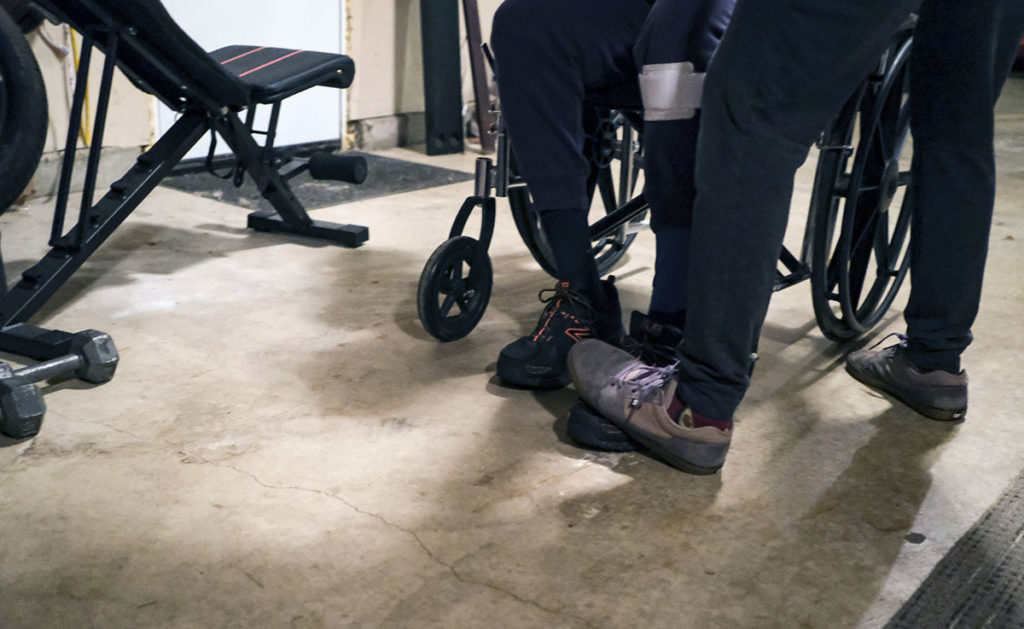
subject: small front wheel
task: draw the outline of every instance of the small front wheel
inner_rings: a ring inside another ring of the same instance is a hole
[[[488,304],[493,282],[491,262],[487,253],[476,239],[461,235],[452,238],[439,245],[426,263],[419,280],[417,300],[419,318],[427,331],[443,343],[465,337],[479,322]]]

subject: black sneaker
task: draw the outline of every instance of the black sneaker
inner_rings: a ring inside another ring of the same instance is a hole
[[[629,335],[621,339],[620,347],[644,363],[652,366],[665,367],[672,365],[677,361],[676,348],[683,339],[683,334],[679,329],[672,326],[658,323],[642,313],[635,311],[631,314]],[[641,448],[640,444],[580,399],[570,410],[567,423],[567,432],[570,437],[584,446],[595,449],[619,452],[633,451]]]
[[[602,295],[599,300],[592,300],[571,288],[567,282],[558,282],[554,288],[540,291],[538,298],[546,304],[534,332],[509,344],[501,350],[497,363],[497,375],[504,383],[532,389],[557,389],[567,385],[570,378],[566,364],[566,357],[570,348],[577,342],[585,338],[596,338],[604,340],[619,340],[623,335],[620,306],[613,276],[600,283]]]
[[[955,374],[941,370],[925,371],[912,364],[906,355],[907,337],[895,333],[884,337],[895,336],[900,340],[897,344],[877,351],[872,348],[853,352],[846,357],[846,371],[858,381],[877,391],[888,394],[928,418],[941,421],[960,421],[965,417],[967,406],[967,376],[965,370]]]

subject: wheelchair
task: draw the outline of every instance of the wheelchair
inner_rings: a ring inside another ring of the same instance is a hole
[[[840,343],[867,332],[881,320],[898,293],[909,269],[907,249],[911,211],[909,156],[911,152],[908,99],[910,50],[915,19],[912,15],[896,35],[874,69],[857,88],[816,142],[819,151],[810,206],[799,253],[781,248],[775,290],[810,280],[813,313],[823,335]],[[504,131],[498,131],[496,159],[481,157],[476,162],[474,194],[465,200],[446,239],[427,260],[419,280],[417,298],[418,316],[427,332],[443,343],[469,335],[484,314],[494,282],[487,252],[493,234],[497,197],[507,197],[514,222],[527,249],[545,272],[554,276],[554,259],[544,237],[526,182],[518,175],[510,140]],[[590,177],[592,253],[603,276],[623,258],[644,222],[649,207],[642,190],[643,158],[642,112],[589,107],[584,119],[589,133],[584,149],[591,165]],[[481,210],[480,231],[478,238],[463,234],[472,213]]]

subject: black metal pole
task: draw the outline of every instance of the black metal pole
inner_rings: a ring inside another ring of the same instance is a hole
[[[495,150],[495,136],[491,133],[492,117],[490,111],[490,94],[482,47],[482,37],[478,4],[477,0],[463,0],[464,17],[466,26],[469,58],[471,70],[476,108],[476,116],[479,129],[481,147],[484,152],[491,152]]]
[[[426,151],[428,155],[458,153],[464,150],[463,139],[459,25],[458,0],[420,0],[424,79],[426,138]]]

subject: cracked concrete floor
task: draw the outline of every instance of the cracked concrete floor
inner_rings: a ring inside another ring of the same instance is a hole
[[[813,322],[806,284],[776,294],[766,323],[757,375],[739,415],[738,433],[724,471],[708,478],[686,476],[639,454],[598,454],[575,448],[564,435],[564,414],[575,398],[571,391],[539,393],[503,388],[493,378],[498,349],[536,322],[536,290],[550,283],[524,249],[502,204],[491,254],[496,274],[492,301],[478,329],[461,341],[442,345],[425,334],[416,316],[415,289],[424,261],[445,236],[469,183],[318,210],[316,218],[367,224],[372,240],[355,251],[246,232],[242,209],[159,188],[53,301],[39,320],[60,329],[100,328],[113,334],[123,358],[114,382],[93,389],[71,382],[48,387],[46,422],[35,440],[0,442],[0,627],[873,627],[883,625],[941,557],[1024,466],[1019,365],[1024,294],[1019,278],[1024,238],[1024,80],[1014,78],[999,111],[1000,192],[983,308],[967,358],[973,403],[967,422],[955,428],[926,421],[857,385],[840,368],[845,348],[824,340]],[[625,308],[644,308],[651,279],[653,240],[643,233],[617,273]],[[46,229],[48,203],[4,216],[5,257],[14,268],[31,260],[30,232]],[[397,149],[387,155],[471,170],[473,155],[435,158]],[[805,167],[798,180],[793,224],[799,227],[812,173]],[[872,337],[901,328],[898,304]]]

